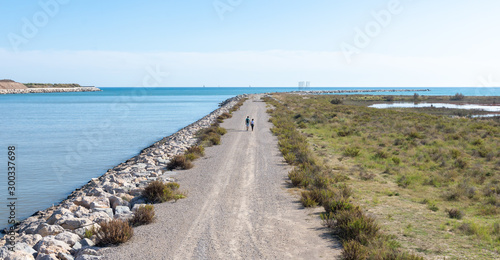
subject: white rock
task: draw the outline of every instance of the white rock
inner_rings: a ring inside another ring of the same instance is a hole
[[[94,213],[103,213],[107,214],[110,218],[113,218],[113,209],[111,208],[96,208],[92,210],[91,216],[94,215],[96,214]]]
[[[118,214],[128,214],[132,213],[129,207],[127,206],[117,206],[115,209],[115,213]]]
[[[86,196],[82,197],[78,197],[73,203],[79,206],[82,206],[88,209],[89,209],[92,202],[98,199],[96,198],[98,197],[90,196]]]
[[[101,257],[101,256],[100,252],[96,250],[96,248],[89,247],[78,251],[78,252],[76,255],[76,256],[75,260],[79,260],[81,259],[85,260],[92,259],[100,259]]]
[[[55,239],[59,240],[64,242],[70,246],[73,246],[76,242],[80,241],[80,237],[77,234],[66,231],[64,232],[59,234],[55,236]]]
[[[39,225],[46,222],[42,219],[32,220],[31,221],[29,217],[28,219],[24,221],[18,232],[21,233],[32,234],[36,234],[36,231]]]
[[[74,260],[74,257],[73,256],[69,254],[59,253],[57,256],[58,259],[65,260]]]
[[[32,247],[39,241],[43,238],[41,235],[37,234],[23,234],[17,239],[18,243],[25,243]]]
[[[88,219],[84,218],[71,218],[73,219],[69,219],[63,220],[60,224],[58,220],[58,223],[59,225],[66,229],[73,230],[93,224],[91,223],[93,222]]]
[[[25,243],[16,243],[15,247],[14,245],[14,250],[17,251],[21,251],[29,254],[32,255],[37,252],[31,247],[31,246]]]
[[[108,199],[104,197],[99,197],[99,198],[93,201],[90,205],[90,209],[101,208],[110,208],[110,204]]]
[[[114,217],[110,217],[109,213],[101,211],[97,211],[99,212],[95,212],[90,215],[89,218],[92,222],[100,224],[103,222],[107,222],[111,220]],[[110,209],[109,207],[108,209],[112,211],[111,207]],[[113,216],[113,214],[111,211],[111,216]]]
[[[17,252],[12,252],[6,257],[1,259],[10,260],[33,260],[35,259],[33,255],[33,254],[27,252],[21,251],[15,251]]]
[[[43,237],[45,237],[51,235],[56,235],[65,231],[63,227],[58,225],[50,225],[46,223],[41,223],[35,232]]]
[[[95,245],[94,241],[90,240],[92,239],[85,238],[81,240],[80,243],[82,247],[82,248],[91,247]]]
[[[67,254],[69,254],[69,250],[72,248],[69,245],[62,241],[58,240],[53,236],[48,236],[46,237],[45,237],[34,246],[34,249],[40,253],[45,254],[54,254],[56,255],[60,252]]]
[[[53,214],[47,219],[47,223],[50,225],[52,225],[57,222],[57,220],[61,219],[62,216],[65,215],[71,214],[71,211],[65,208],[61,208],[53,212]]]
[[[47,254],[39,253],[37,256],[36,260],[58,260],[58,259],[55,254]]]

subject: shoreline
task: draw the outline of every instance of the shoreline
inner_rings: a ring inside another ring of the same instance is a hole
[[[98,178],[93,178],[86,184],[75,190],[65,199],[56,205],[40,211],[35,212],[32,216],[19,222],[14,228],[8,227],[1,231],[7,234],[0,239],[0,258],[20,256],[29,258],[35,254],[43,256],[55,252],[68,256],[94,255],[100,248],[94,248],[95,242],[91,239],[85,238],[85,231],[92,227],[99,227],[99,223],[106,222],[112,219],[120,219],[124,220],[132,217],[136,208],[145,204],[141,194],[147,183],[155,180],[174,181],[170,177],[174,172],[165,170],[165,167],[173,156],[184,153],[187,148],[199,142],[195,135],[201,129],[211,126],[223,112],[227,112],[242,99],[249,96],[245,94],[230,98],[220,103],[218,108],[196,121],[140,151],[139,154],[112,168]],[[12,243],[17,252],[9,251],[8,243]],[[6,239],[11,236],[15,238],[13,242]]]
[[[97,92],[102,91],[102,90],[96,87],[79,87],[77,88],[39,88],[17,89],[0,89],[0,94],[23,94],[42,93],[55,93],[76,92]]]
[[[294,94],[304,95],[313,94],[327,94],[348,93],[368,93],[387,92],[428,92],[432,90],[428,89],[377,89],[365,89],[367,90],[359,89],[357,90],[355,89],[351,90],[302,90],[289,92],[287,93]]]

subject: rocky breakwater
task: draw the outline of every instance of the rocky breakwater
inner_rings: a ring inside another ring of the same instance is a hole
[[[220,107],[198,121],[159,141],[142,151],[136,156],[107,171],[103,176],[93,179],[81,188],[73,192],[63,201],[58,205],[36,213],[16,226],[14,230],[0,240],[0,259],[100,259],[100,248],[95,246],[99,242],[97,236],[87,231],[91,230],[99,230],[101,223],[116,219],[128,220],[133,217],[135,210],[146,203],[141,194],[146,185],[153,180],[174,181],[166,175],[166,166],[173,156],[184,153],[187,148],[198,143],[196,133],[201,129],[210,127],[222,113],[227,112],[246,95],[240,95],[227,100],[221,103]]]
[[[16,89],[0,89],[0,94],[20,94],[39,93],[49,93],[70,92],[93,92],[102,91],[102,90],[96,87],[76,87],[74,88],[38,88]]]

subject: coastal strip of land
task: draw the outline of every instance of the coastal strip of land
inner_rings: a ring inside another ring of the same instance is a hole
[[[95,92],[102,91],[102,90],[96,87],[76,87],[74,88],[37,88],[15,89],[0,89],[0,94],[22,94],[41,93],[50,93],[71,92]]]
[[[217,122],[217,117],[224,113],[227,113],[247,95],[241,95],[229,99],[221,103],[220,107],[201,119],[143,150],[136,156],[109,170],[99,178],[94,178],[80,189],[75,190],[63,201],[57,205],[42,211],[38,211],[32,216],[22,221],[17,225],[5,230],[6,235],[0,240],[0,259],[98,259],[100,247],[94,247],[97,241],[87,235],[89,230],[98,230],[101,224],[116,219],[128,220],[134,215],[134,211],[145,204],[145,200],[141,195],[146,185],[154,180],[172,181],[166,170],[166,166],[174,156],[184,153],[186,149],[198,142],[196,134],[199,130],[210,127],[213,123]]]
[[[232,117],[220,125],[229,131],[223,136],[221,145],[207,148],[205,157],[195,162],[195,167],[178,173],[175,178],[189,193],[187,198],[175,203],[164,203],[155,205],[157,220],[151,224],[136,228],[134,237],[128,242],[120,246],[106,249],[104,259],[318,259],[322,258],[329,259],[340,254],[341,244],[332,237],[328,229],[322,226],[316,210],[304,210],[296,196],[291,195],[287,176],[289,169],[277,147],[277,138],[272,135],[266,104],[256,95],[250,98]],[[244,121],[247,116],[256,120],[255,131],[245,129]]]
[[[388,92],[425,92],[432,91],[429,89],[357,89],[359,90],[354,89],[352,90],[301,90],[289,92],[289,93],[294,94],[306,95],[323,94],[335,94],[356,93],[376,93],[381,92],[379,93]]]

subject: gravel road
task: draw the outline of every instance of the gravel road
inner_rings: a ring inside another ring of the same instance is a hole
[[[233,118],[227,120],[221,125],[229,131],[222,139],[222,145],[207,148],[205,157],[197,160],[193,169],[178,172],[175,176],[183,189],[188,191],[188,197],[175,203],[171,202],[155,205],[157,217],[154,223],[136,228],[134,236],[130,241],[120,246],[104,250],[106,259],[291,259],[331,259],[339,257],[341,246],[320,223],[317,210],[305,209],[299,204],[298,196],[291,194],[287,174],[290,169],[285,163],[277,147],[277,139],[270,132],[269,117],[266,112],[266,103],[262,102],[259,95],[253,95],[238,111],[233,113]],[[245,130],[244,121],[247,115],[256,120],[255,132]]]

